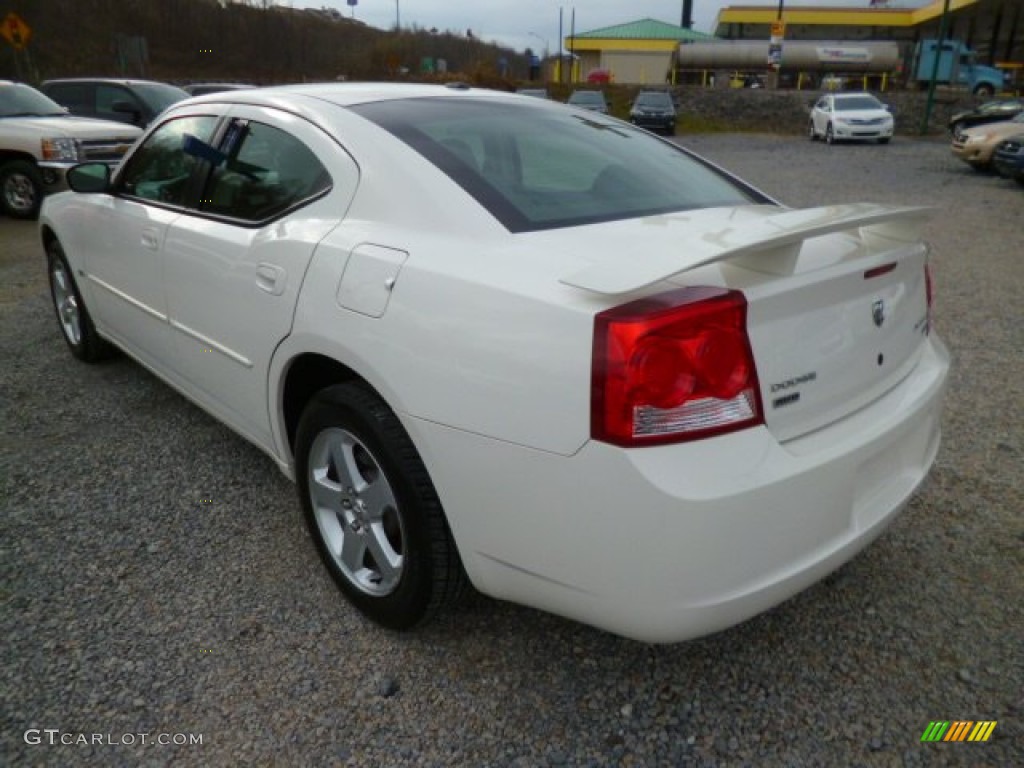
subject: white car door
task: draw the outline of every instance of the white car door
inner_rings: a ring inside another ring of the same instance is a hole
[[[299,117],[265,108],[239,106],[230,111],[230,123],[217,149],[224,158],[211,171],[196,210],[176,220],[168,232],[164,273],[177,372],[188,382],[190,393],[221,418],[262,447],[273,448],[267,396],[269,362],[275,348],[290,331],[299,289],[316,246],[341,220],[355,191],[359,171],[354,161],[322,131]]]
[[[165,372],[171,347],[167,305],[162,272],[162,255],[168,229],[183,212],[194,162],[177,151],[185,134],[210,137],[217,119],[209,115],[168,121],[152,133],[132,155],[117,180],[111,196],[93,196],[94,206],[86,236],[90,241],[84,251],[89,307],[96,323],[104,332],[149,366]]]

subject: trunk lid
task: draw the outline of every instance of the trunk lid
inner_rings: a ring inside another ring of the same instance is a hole
[[[684,285],[698,283],[708,276],[689,273],[716,262],[727,285],[742,289],[748,300],[747,327],[758,374],[766,425],[780,441],[792,439],[852,413],[888,391],[913,369],[929,329],[925,269],[928,248],[919,240],[927,210],[858,204],[793,211],[763,205],[665,216],[647,225],[659,227],[646,232],[633,231],[632,258],[614,257],[615,247],[601,249],[586,265],[563,278],[561,282],[609,297],[630,294],[664,281]],[[644,243],[644,252],[637,253],[636,242]]]
[[[834,236],[805,244],[802,258],[829,265],[748,293],[748,332],[759,376],[766,426],[782,441],[803,435],[860,409],[896,385],[913,369],[929,329],[925,270],[926,248],[920,245],[880,251],[851,236]],[[836,251],[843,251],[842,261],[835,263]]]

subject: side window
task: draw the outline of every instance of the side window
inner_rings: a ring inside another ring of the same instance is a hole
[[[96,86],[95,103],[95,114],[100,118],[125,122],[132,122],[133,115],[130,113],[115,111],[113,107],[116,102],[125,102],[129,104],[141,114],[142,106],[131,92],[120,86],[101,84]]]
[[[312,150],[291,134],[268,125],[250,121],[236,120],[228,130],[224,145],[225,159],[214,169],[199,207],[205,212],[253,222],[263,221],[323,192],[331,186],[331,178]]]
[[[78,83],[54,84],[47,89],[48,96],[62,106],[67,107],[72,113],[79,114],[92,111],[92,107],[90,95],[91,89],[89,85]]]
[[[192,137],[209,144],[217,119],[213,116],[190,116],[169,121],[153,132],[131,157],[120,178],[120,186],[123,193],[130,196],[177,206],[184,206],[186,192],[192,172],[200,161],[194,154],[185,154],[184,145],[187,138]]]

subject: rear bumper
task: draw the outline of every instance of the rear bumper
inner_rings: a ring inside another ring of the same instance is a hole
[[[890,392],[848,418],[782,445],[763,427],[695,443],[627,450],[591,441],[573,457],[562,457],[409,418],[405,421],[435,481],[470,579],[484,593],[547,610],[644,642],[676,642],[724,629],[778,604],[846,562],[881,533],[924,479],[938,451],[941,405],[949,362],[944,346],[933,335],[914,371]]]

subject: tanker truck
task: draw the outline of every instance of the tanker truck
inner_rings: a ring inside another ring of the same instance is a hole
[[[823,75],[898,75],[905,72],[910,83],[922,87],[930,80],[937,51],[939,58],[937,82],[966,86],[973,94],[989,95],[1002,89],[1008,76],[996,69],[976,64],[974,53],[959,41],[945,40],[940,47],[935,40],[922,40],[913,49],[909,43],[900,44],[895,41],[829,41],[794,40],[783,43],[780,69],[784,71],[811,74],[820,80]],[[769,42],[750,40],[715,40],[680,44],[676,63],[680,70],[743,71],[761,72],[768,69]]]
[[[782,47],[781,69],[816,74],[835,73],[880,74],[900,71],[902,59],[900,46],[894,41],[800,41],[786,41]],[[679,46],[677,67],[682,70],[731,70],[762,71],[768,69],[769,41],[754,41],[720,40],[716,41],[685,43]]]

